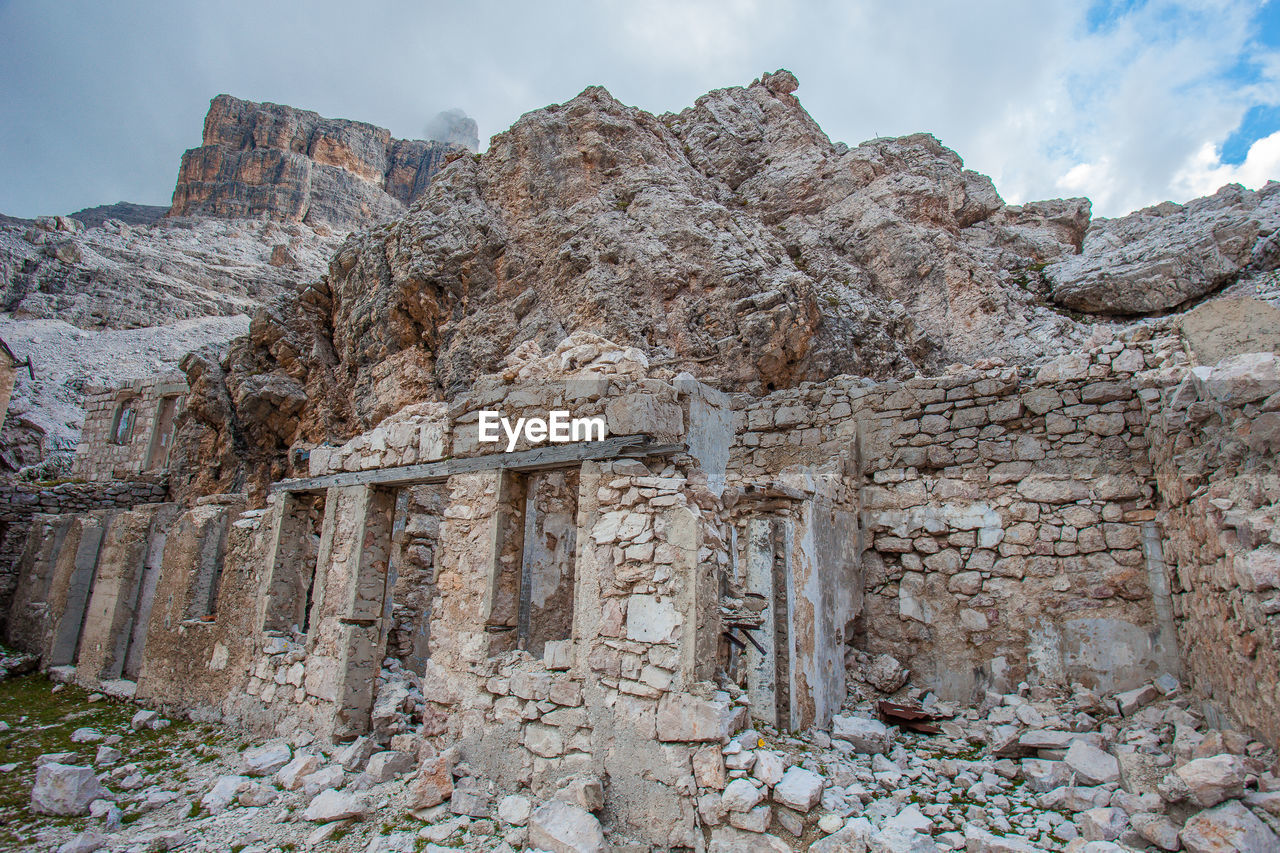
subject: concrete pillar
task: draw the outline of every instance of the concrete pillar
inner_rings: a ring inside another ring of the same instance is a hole
[[[95,687],[100,679],[115,679],[121,676],[140,591],[149,534],[157,507],[148,506],[118,513],[112,517],[105,530],[99,550],[96,575],[86,611],[77,662],[77,681],[87,687]]]
[[[139,585],[133,620],[128,639],[121,676],[126,679],[136,681],[141,671],[149,632],[149,626],[163,563],[163,556],[170,528],[181,510],[177,504],[165,504],[160,507],[152,519],[147,548],[144,556],[142,577]]]
[[[310,541],[313,534],[312,514],[315,510],[316,496],[309,494],[285,493],[276,498],[280,502],[271,516],[273,524],[267,555],[267,581],[261,597],[262,612],[259,622],[264,630],[285,631],[296,625],[302,631],[308,624],[307,608],[311,604],[309,593],[315,579],[317,559]]]
[[[523,582],[527,496],[529,480],[526,476],[510,471],[496,471],[496,502],[488,530],[487,577],[484,581],[484,625],[488,632],[488,657],[514,649],[518,646],[521,593]]]
[[[1152,642],[1153,656],[1163,671],[1176,676],[1181,676],[1181,663],[1178,645],[1177,622],[1175,618],[1167,566],[1163,551],[1162,536],[1159,524],[1155,521],[1142,522],[1142,540],[1149,586],[1151,591],[1156,627]]]
[[[85,614],[97,567],[99,548],[112,511],[96,511],[77,516],[55,566],[48,603],[51,615],[50,634],[44,657],[44,666],[64,666],[75,662]]]
[[[76,517],[69,515],[37,515],[33,519],[26,543],[17,565],[18,580],[6,628],[6,641],[11,647],[38,654],[44,650],[44,638],[49,630],[52,617],[47,604],[57,560]]]
[[[450,476],[448,481],[436,558],[438,595],[431,617],[432,659],[448,670],[461,671],[490,655],[493,620],[500,618],[505,625],[507,610],[497,606],[498,588],[493,580],[500,564],[494,554],[506,553],[512,546],[498,526],[511,524],[512,520],[506,511],[499,511],[499,495],[504,477],[502,471],[492,470]],[[509,634],[514,635],[514,612]]]
[[[762,620],[759,630],[752,632],[752,636],[763,649],[763,653],[749,643],[745,652],[746,683],[753,718],[771,725],[779,726],[776,681],[774,556],[773,545],[773,521],[766,518],[750,518],[746,525],[744,592],[762,597],[768,603],[761,614]]]
[[[374,686],[384,649],[389,605],[388,592],[395,492],[366,486],[331,487],[326,498],[325,528],[322,537],[317,580],[317,601],[313,604],[306,685],[307,693],[331,703],[332,711],[327,733],[340,740],[353,738],[368,731]]]
[[[676,506],[664,512],[668,544],[675,549],[675,562],[670,566],[678,603],[682,615],[679,678],[684,686],[701,681],[714,680],[717,668],[717,654],[721,630],[719,573],[715,559],[700,561],[699,554],[703,541],[701,521],[688,507]]]
[[[798,503],[796,518],[788,536],[790,591],[790,631],[791,728],[796,729],[829,725],[832,714],[844,703],[847,688],[844,662],[846,629],[861,609],[862,598],[857,515],[819,498]]]

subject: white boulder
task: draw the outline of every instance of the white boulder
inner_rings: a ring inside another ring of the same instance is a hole
[[[90,802],[103,797],[106,793],[91,767],[53,763],[42,764],[37,771],[35,784],[31,793],[31,811],[38,813],[56,815],[83,815],[88,813]]]
[[[318,823],[326,823],[363,816],[369,809],[368,803],[361,795],[342,792],[329,788],[317,795],[306,808],[303,816],[306,820]]]
[[[597,818],[586,810],[563,801],[552,799],[533,812],[528,819],[528,847],[546,851],[550,853],[604,853],[607,849],[602,827]]]

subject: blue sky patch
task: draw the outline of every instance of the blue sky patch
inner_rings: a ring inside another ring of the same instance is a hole
[[[1223,143],[1220,158],[1221,163],[1238,166],[1244,162],[1252,145],[1257,141],[1280,130],[1280,104],[1263,104],[1251,105],[1240,122]],[[1273,0],[1260,9],[1255,19],[1254,45],[1264,49],[1274,49],[1280,46],[1280,2]],[[1261,65],[1249,56],[1242,56],[1223,76],[1225,80],[1240,86],[1252,85],[1262,82]]]
[[[1280,129],[1280,105],[1254,105],[1245,115],[1241,123],[1224,142],[1219,159],[1223,164],[1240,165],[1245,161],[1250,147],[1258,140],[1268,136]]]
[[[1088,32],[1095,33],[1108,29],[1117,21],[1131,12],[1145,5],[1145,0],[1097,0],[1090,7],[1086,13],[1086,25]]]

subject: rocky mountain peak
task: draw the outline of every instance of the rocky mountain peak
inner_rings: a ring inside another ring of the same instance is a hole
[[[389,131],[364,122],[324,118],[314,112],[276,104],[250,102],[222,94],[213,99],[204,124],[202,145],[184,153],[170,215],[198,215],[225,218],[260,218],[313,225],[324,224],[343,230],[366,226],[394,218],[423,193],[428,182],[452,154],[465,148],[456,142],[393,139]],[[461,135],[467,143],[467,117],[460,113],[450,119],[448,134]]]
[[[750,85],[713,91],[680,113],[657,116],[621,103],[601,87],[590,87],[568,102],[533,111],[493,138],[483,157],[459,159],[441,171],[419,204],[384,229],[351,236],[329,269],[332,341],[361,419],[378,417],[411,398],[461,387],[530,340],[547,351],[578,330],[642,349],[656,362],[695,361],[727,387],[781,387],[842,373],[897,377],[953,361],[993,356],[1025,362],[1083,335],[1071,319],[1049,308],[1022,271],[1076,252],[1089,217],[1085,199],[1008,207],[987,177],[964,168],[961,158],[928,134],[872,141],[854,148],[832,142],[793,95],[795,76],[780,70]],[[380,378],[390,370],[400,377],[397,391],[388,395]]]

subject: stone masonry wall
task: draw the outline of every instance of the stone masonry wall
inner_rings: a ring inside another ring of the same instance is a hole
[[[136,480],[87,483],[63,483],[49,487],[17,481],[0,483],[0,636],[5,632],[7,619],[19,578],[19,562],[27,543],[36,514],[74,514],[96,509],[127,508],[140,504],[164,501],[168,489],[163,481]]]
[[[736,402],[737,435],[729,477],[754,477],[787,461],[820,460],[848,452],[860,464],[865,535],[866,598],[857,643],[869,652],[890,652],[914,669],[917,679],[943,696],[965,700],[1030,679],[1057,682],[1080,680],[1113,690],[1177,667],[1172,638],[1158,626],[1142,541],[1142,524],[1155,518],[1155,499],[1138,390],[1153,372],[1185,360],[1177,339],[1153,338],[1141,327],[1124,340],[1107,341],[1031,373],[990,364],[930,378],[876,384],[845,378]]]
[[[478,412],[492,408],[512,419],[563,408],[576,417],[604,415],[613,434],[646,434],[663,447],[643,457],[480,469],[413,486],[292,482],[250,511],[240,495],[209,496],[168,518],[137,697],[305,743],[314,738],[388,746],[420,762],[410,792],[417,809],[444,803],[480,818],[491,813],[500,794],[522,792],[543,801],[574,785],[605,785],[601,816],[617,840],[697,848],[699,819],[712,822],[727,770],[718,745],[749,719],[784,730],[826,725],[844,701],[844,654],[889,652],[913,670],[913,683],[956,701],[1015,691],[1020,682],[1122,691],[1181,668],[1213,706],[1274,740],[1280,732],[1280,640],[1280,474],[1280,362],[1259,354],[1191,370],[1181,340],[1143,324],[1032,370],[990,362],[899,382],[874,383],[846,376],[758,397],[722,395],[683,375],[667,381],[635,372],[564,379],[488,377],[452,402],[414,404],[342,445],[309,448],[312,476],[500,454],[508,447],[476,442]],[[68,537],[104,536],[109,563],[136,569],[155,510],[127,517],[71,516]],[[135,575],[107,572],[117,590],[95,590],[89,612],[101,614],[85,676],[121,670],[121,599]],[[58,569],[50,606],[73,597],[82,548],[55,546],[31,554]],[[46,646],[73,648],[74,624],[54,621]],[[755,619],[766,651],[737,643]],[[550,600],[555,613],[531,626],[526,616]]]
[[[162,399],[177,396],[174,418],[181,410],[188,388],[182,374],[172,374],[148,379],[133,380],[116,387],[92,389],[85,396],[85,420],[72,468],[72,475],[79,479],[98,481],[126,478],[147,472],[153,437]],[[117,413],[128,400],[133,403],[134,423],[125,444],[116,443],[113,436]],[[167,466],[159,464],[154,470],[161,471]],[[168,426],[172,430],[172,418]]]
[[[1274,743],[1280,741],[1280,461],[1280,360],[1272,352],[1228,358],[1211,368],[1198,367],[1161,385],[1141,392],[1149,424],[1151,456],[1162,499],[1159,522],[1165,534],[1164,557],[1168,562],[1185,674],[1199,693],[1232,718]]]

